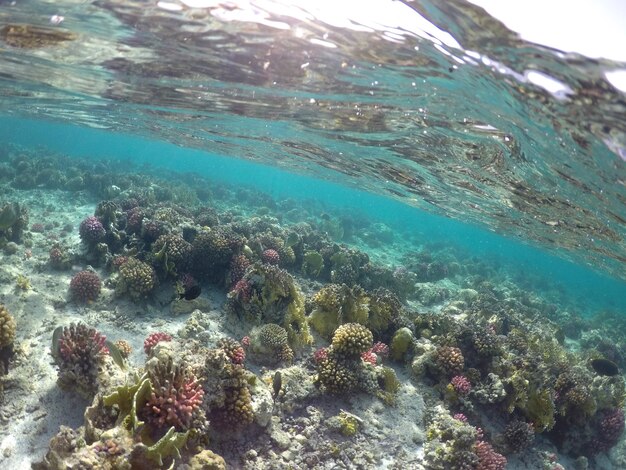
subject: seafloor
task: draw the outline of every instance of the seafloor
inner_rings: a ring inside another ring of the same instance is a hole
[[[531,279],[456,248],[397,231],[359,215],[340,213],[308,201],[276,200],[255,190],[221,184],[190,174],[165,176],[146,168],[136,173],[126,163],[80,160],[6,145],[0,152],[0,468],[13,469],[221,469],[497,469],[510,468],[553,469],[626,468],[623,407],[626,328],[618,312],[582,312],[546,280]]]

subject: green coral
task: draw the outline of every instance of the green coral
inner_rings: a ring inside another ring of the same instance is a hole
[[[173,276],[188,269],[191,260],[192,246],[178,234],[166,234],[159,237],[152,245],[152,254],[153,264],[159,267],[168,275]]]
[[[358,433],[360,429],[360,423],[359,419],[355,416],[351,414],[344,411],[341,411],[337,418],[339,422],[340,426],[340,431],[344,436],[351,437]]]
[[[555,407],[550,390],[545,389],[543,390],[534,390],[529,394],[528,399],[524,406],[520,407],[530,422],[532,422],[536,432],[540,433],[552,429],[555,423]]]
[[[302,268],[302,272],[306,275],[314,278],[318,277],[324,268],[324,260],[322,256],[319,252],[315,251],[306,251],[303,258]]]
[[[324,338],[329,339],[338,326],[345,323],[359,323],[367,326],[369,317],[369,298],[366,292],[360,286],[349,287],[345,284],[331,284],[324,287],[316,293],[313,299],[314,308],[309,317],[309,322],[314,329]]]
[[[229,295],[229,306],[239,315],[244,315],[253,321],[261,323],[275,323],[282,326],[288,333],[289,344],[293,347],[298,348],[311,343],[312,339],[306,319],[304,296],[292,276],[287,272],[275,266],[260,263],[256,263],[247,269],[246,273],[240,282],[247,286],[250,292],[247,296],[239,295],[233,290]]]
[[[414,339],[412,332],[409,328],[404,327],[399,329],[398,329],[394,335],[390,344],[390,355],[393,360],[399,361],[405,358],[411,347],[413,343]]]

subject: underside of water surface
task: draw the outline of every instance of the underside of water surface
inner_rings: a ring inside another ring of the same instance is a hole
[[[597,54],[535,43],[528,32],[515,32],[478,5],[493,6],[489,0],[332,2],[324,0],[0,1],[0,423],[0,466],[13,469],[306,469],[625,469],[624,422],[626,339],[626,60],[608,44]]]

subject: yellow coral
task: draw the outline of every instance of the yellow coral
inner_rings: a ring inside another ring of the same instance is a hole
[[[3,348],[12,345],[15,339],[16,331],[16,325],[15,321],[13,317],[4,306],[0,304],[0,348]]]
[[[340,432],[345,436],[349,437],[353,436],[360,430],[360,426],[359,419],[355,416],[351,414],[344,411],[341,411],[338,417],[340,424]]]

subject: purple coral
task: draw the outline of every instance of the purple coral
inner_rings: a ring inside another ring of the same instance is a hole
[[[151,334],[145,339],[144,344],[144,349],[145,353],[149,355],[151,352],[153,347],[157,344],[162,341],[172,341],[172,336],[166,333],[162,332],[156,332]]]
[[[471,384],[469,380],[465,376],[461,375],[457,375],[452,378],[450,384],[456,393],[460,396],[464,396],[468,395],[471,390]]]
[[[83,220],[80,224],[79,229],[79,234],[82,241],[89,244],[94,244],[102,240],[106,234],[106,231],[102,223],[98,217],[93,216],[89,216]]]
[[[272,249],[268,249],[264,250],[261,257],[264,264],[277,265],[280,263],[280,256],[279,254],[276,250]]]
[[[101,286],[102,284],[100,278],[96,272],[85,270],[74,275],[70,282],[70,293],[75,299],[81,302],[85,302],[94,301],[98,296],[101,290]]]
[[[599,419],[595,427],[596,429],[595,437],[589,446],[589,454],[593,455],[599,452],[606,452],[616,445],[625,428],[625,417],[622,409],[616,408],[601,411],[598,415]]]

